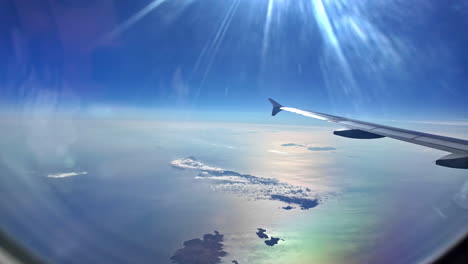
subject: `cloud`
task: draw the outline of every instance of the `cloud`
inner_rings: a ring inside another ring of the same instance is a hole
[[[462,208],[467,209],[468,209],[468,180],[466,180],[464,184],[463,184],[458,192],[454,195],[453,200],[456,204]]]
[[[222,172],[226,171],[220,168],[208,166],[201,162],[198,162],[195,157],[191,156],[189,156],[188,158],[175,160],[170,163],[172,167],[187,169],[195,169],[204,171],[209,172]]]
[[[278,154],[285,155],[289,153],[281,151],[275,150],[268,150],[268,152]]]
[[[287,147],[295,147],[306,148],[311,151],[327,151],[336,150],[336,148],[332,147],[315,147],[303,144],[293,143],[285,143],[287,144],[283,144],[280,146]]]
[[[287,204],[293,204],[297,205],[304,210],[316,207],[322,199],[318,194],[313,194],[309,188],[291,185],[277,180],[273,178],[259,177],[247,174],[242,174],[238,172],[217,167],[207,165],[197,160],[193,157],[189,157],[184,159],[178,159],[169,163],[173,168],[197,170],[200,173],[194,178],[202,180],[208,180],[213,183],[212,190],[236,194],[259,200],[274,200],[283,202]]]
[[[73,176],[84,175],[88,174],[88,172],[69,172],[67,173],[63,173],[51,174],[47,175],[47,177],[52,178],[64,178]]]
[[[283,144],[280,146],[289,147],[293,147],[291,146],[298,147],[307,147],[306,145],[293,143],[285,143],[287,144]]]
[[[176,251],[174,255],[170,258],[173,263],[184,264],[204,263],[207,264],[216,264],[221,262],[221,257],[227,256],[227,252],[223,251],[224,245],[222,244],[223,240],[223,235],[218,232],[219,231],[214,231],[214,234],[205,234],[202,239],[197,238],[183,242],[184,247]]]
[[[210,145],[217,147],[219,147],[231,149],[235,149],[238,147],[227,145],[212,143]]]
[[[332,147],[308,147],[308,150],[313,151],[327,151],[336,150],[336,148]]]
[[[439,215],[442,219],[446,219],[447,217],[441,210],[441,209],[437,207],[433,207],[433,209],[437,215]]]

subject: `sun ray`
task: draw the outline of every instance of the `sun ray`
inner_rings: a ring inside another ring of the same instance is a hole
[[[330,17],[322,0],[312,0],[313,10],[315,19],[322,35],[328,46],[330,46],[333,51],[334,59],[336,59],[338,63],[341,74],[339,74],[341,78],[345,81],[346,85],[342,86],[343,89],[346,94],[353,94],[359,98],[359,91],[356,87],[356,83],[348,61],[344,54],[342,49],[338,38],[336,34]],[[325,71],[329,71],[326,68]]]
[[[262,57],[261,55],[262,63],[262,69],[264,64],[266,55],[269,47],[270,37],[271,20],[273,7],[274,0],[268,0],[268,6],[267,10],[266,19],[264,27],[264,31],[262,49]]]
[[[234,0],[229,8],[218,29],[213,39],[206,44],[199,57],[194,67],[194,71],[196,71],[201,67],[202,63],[206,63],[206,66],[202,76],[202,79],[198,88],[195,97],[196,101],[205,83],[207,77],[211,69],[219,49],[222,43],[230,25],[235,14],[239,6],[240,0]]]
[[[154,1],[150,3],[119,25],[113,30],[107,34],[105,35],[105,39],[111,39],[127,30],[128,29],[151,12],[162,4],[168,0],[154,0]]]

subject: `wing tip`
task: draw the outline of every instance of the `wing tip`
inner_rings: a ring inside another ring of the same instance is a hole
[[[274,116],[281,111],[281,107],[283,107],[283,106],[274,100],[270,98],[268,98],[268,99],[272,105],[273,107],[272,112],[272,116]]]

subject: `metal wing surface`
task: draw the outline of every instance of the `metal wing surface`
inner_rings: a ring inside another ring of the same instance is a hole
[[[454,168],[468,169],[468,141],[461,139],[448,137],[426,133],[376,124],[328,114],[283,106],[270,98],[269,99],[273,106],[272,115],[274,116],[281,111],[286,111],[326,121],[338,124],[346,128],[346,129],[334,131],[334,134],[343,137],[361,139],[373,139],[387,137],[440,150],[452,153],[436,161],[437,165]]]

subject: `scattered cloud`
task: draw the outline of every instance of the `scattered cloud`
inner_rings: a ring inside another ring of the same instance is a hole
[[[212,264],[216,264],[221,262],[221,257],[227,256],[227,252],[223,251],[224,246],[222,242],[223,242],[223,235],[218,232],[219,231],[214,231],[214,234],[205,234],[202,239],[197,238],[183,242],[184,247],[176,251],[174,255],[170,258],[173,263],[182,264],[190,264],[199,263]]]
[[[175,168],[196,170],[200,173],[194,178],[202,180],[209,180],[213,182],[212,189],[216,191],[221,191],[246,196],[250,198],[261,200],[274,200],[283,202],[287,204],[293,204],[297,205],[304,210],[316,207],[322,201],[322,197],[317,194],[313,194],[311,189],[300,186],[296,186],[281,182],[274,178],[258,177],[253,175],[245,174],[217,167],[207,165],[197,160],[193,157],[189,157],[184,159],[178,159],[171,162],[170,165]]]
[[[84,175],[88,174],[88,172],[66,172],[68,173],[63,173],[51,174],[47,175],[47,177],[52,178],[64,178],[73,176]]]
[[[329,151],[336,150],[336,148],[332,147],[308,147],[308,150],[313,151]]]
[[[303,144],[293,143],[285,143],[287,144],[283,144],[280,146],[287,147],[295,147],[306,148],[311,151],[329,151],[336,150],[336,148],[332,147],[321,147],[311,146]]]
[[[285,155],[289,153],[277,150],[268,150],[268,152],[278,154]]]
[[[463,184],[458,192],[454,195],[453,200],[456,204],[462,208],[467,209],[468,209],[468,180],[466,180],[464,184]]]
[[[235,149],[236,147],[228,145],[219,144],[213,143],[209,144],[216,147],[219,147],[231,149]]]
[[[297,147],[307,147],[306,145],[293,143],[285,143],[287,144],[283,144],[280,146],[289,147],[294,147],[292,146]]]
[[[433,209],[437,215],[439,215],[442,219],[446,219],[447,217],[441,210],[441,209],[437,207],[433,207]]]

